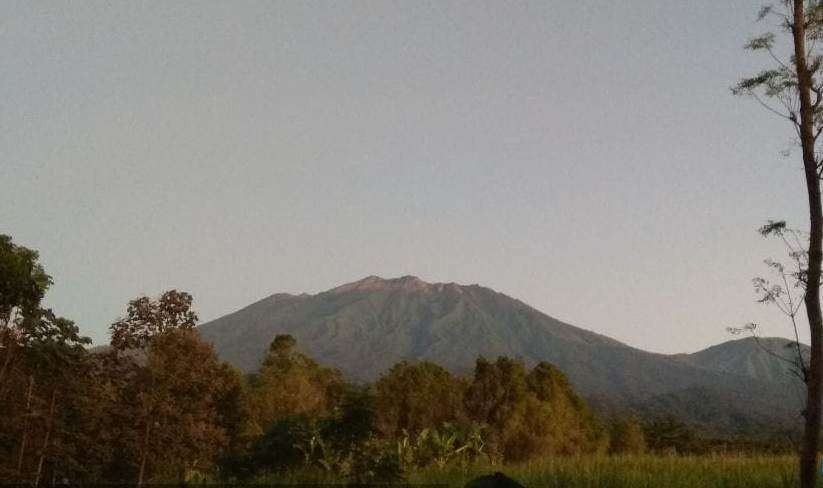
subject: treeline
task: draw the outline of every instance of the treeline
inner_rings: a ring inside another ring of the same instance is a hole
[[[325,470],[357,482],[401,480],[404,472],[421,467],[480,462],[520,462],[548,456],[644,452],[648,449],[666,452],[693,452],[707,444],[686,427],[669,418],[644,425],[632,417],[599,418],[573,390],[560,370],[545,362],[528,369],[521,361],[508,358],[478,359],[472,378],[457,377],[433,363],[398,363],[372,385],[349,385],[337,370],[324,367],[299,352],[294,338],[284,335],[274,338],[257,374],[246,375],[218,359],[212,347],[199,337],[190,294],[171,290],[156,299],[141,297],[129,302],[125,315],[111,325],[111,345],[89,352],[89,340],[80,336],[77,326],[40,305],[52,280],[37,262],[37,253],[0,235],[0,481],[39,485],[62,483],[137,483],[212,480],[247,480],[275,472],[302,470]]]

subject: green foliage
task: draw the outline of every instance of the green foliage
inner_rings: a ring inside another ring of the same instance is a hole
[[[404,475],[398,454],[385,443],[371,442],[360,447],[353,452],[351,466],[348,472],[348,478],[351,484],[358,485],[390,484],[403,481]]]
[[[767,33],[753,38],[745,45],[745,49],[752,50],[767,50],[771,49],[774,45],[775,39],[775,33]]]
[[[276,358],[287,357],[293,353],[298,342],[290,335],[277,335],[270,345],[269,348],[269,356],[263,361],[270,361]]]
[[[262,429],[278,420],[296,413],[306,413],[318,417],[329,413],[339,402],[344,389],[342,377],[338,371],[322,367],[311,359],[295,350],[296,341],[289,336],[278,336],[272,343],[261,369],[252,386],[251,397],[253,418]]]
[[[406,432],[416,433],[433,426],[438,426],[446,422],[466,422],[466,417],[463,404],[466,382],[456,378],[444,368],[429,362],[413,364],[404,361],[395,365],[375,383],[377,419],[378,426],[382,434],[391,437],[396,437]]]
[[[339,406],[327,417],[321,423],[321,434],[335,449],[344,451],[368,441],[377,435],[375,403],[373,395],[369,388],[351,387],[347,389]]]
[[[502,432],[507,426],[506,424],[518,408],[530,397],[526,380],[526,370],[523,362],[500,356],[494,364],[482,357],[477,360],[473,381],[467,390],[466,405],[472,418],[489,425],[498,432]]]
[[[271,425],[262,438],[254,447],[253,458],[255,468],[262,471],[276,471],[312,463],[315,452],[314,447],[320,434],[315,423],[306,413],[299,413],[282,418]]]
[[[794,73],[787,68],[783,67],[778,68],[763,70],[751,77],[742,79],[731,91],[736,95],[748,94],[753,95],[760,89],[766,97],[779,97],[789,90],[796,89],[797,83]],[[766,45],[761,38],[751,41],[755,45]],[[793,114],[788,117],[797,117]]]
[[[347,479],[357,484],[396,482],[402,479],[402,470],[399,458],[390,445],[375,438],[374,416],[371,398],[364,390],[353,389],[336,412],[325,418],[313,418],[305,413],[293,414],[275,422],[254,446],[250,472],[273,472],[319,470],[335,474],[341,479]]]
[[[482,358],[478,359],[474,380],[467,391],[466,404],[470,417],[477,422],[488,425],[489,431],[490,454],[502,457],[505,461],[520,461],[547,455],[592,453],[605,450],[608,437],[596,417],[572,390],[564,376],[554,367],[546,363],[539,364],[528,373],[522,362],[502,357],[492,363]]]
[[[39,255],[36,251],[14,244],[10,236],[0,234],[0,326],[5,326],[13,321],[16,309],[25,316],[34,312],[38,309],[47,289],[52,283],[52,279],[38,262]]]
[[[800,91],[795,60],[793,55],[782,58],[774,47],[781,44],[774,32],[766,32],[751,39],[745,44],[744,49],[769,55],[772,67],[740,80],[732,89],[732,94],[752,97],[768,110],[790,121],[795,129],[800,127]],[[818,134],[823,126],[823,107],[820,103],[823,90],[819,75],[823,64],[823,57],[816,47],[817,41],[823,39],[823,4],[817,1],[806,2],[804,10],[805,16],[804,26],[807,50],[805,63],[811,85],[807,88],[814,97],[811,107],[813,133]],[[777,19],[779,29],[786,37],[789,42],[793,43],[793,10],[789,3],[781,2],[785,8],[776,7],[776,4],[768,4],[761,9],[758,15],[758,21],[769,19]]]
[[[644,426],[644,436],[648,446],[652,451],[679,454],[689,454],[706,452],[707,444],[705,440],[701,438],[695,430],[676,418],[671,416],[666,416],[661,418],[655,419]]]
[[[68,436],[72,431],[71,406],[75,395],[82,393],[75,386],[86,370],[87,356],[84,346],[91,342],[88,338],[80,336],[78,327],[70,320],[57,316],[52,310],[41,308],[41,302],[52,281],[38,261],[38,252],[14,244],[9,236],[0,235],[0,413],[0,479],[10,482],[37,483],[49,472],[55,472],[58,458],[65,465],[71,465],[75,461]]]
[[[674,418],[656,420],[642,428],[636,418],[614,419],[606,430],[556,366],[543,362],[528,370],[521,361],[502,357],[492,361],[478,359],[473,379],[456,378],[443,368],[430,363],[398,363],[371,388],[346,385],[338,371],[325,368],[298,351],[293,336],[276,336],[257,376],[250,381],[237,370],[219,361],[212,347],[199,337],[190,294],[173,290],[156,299],[141,297],[130,302],[126,316],[111,325],[113,348],[90,355],[76,325],[39,305],[51,280],[37,261],[37,252],[12,244],[8,237],[0,236],[0,373],[0,480],[35,485],[64,478],[73,483],[204,482],[244,479],[361,483],[393,483],[403,480],[465,482],[487,470],[489,463],[544,460],[541,473],[514,466],[515,477],[531,486],[625,486],[627,480],[650,486],[640,470],[658,471],[660,486],[675,486],[653,458],[622,457],[625,480],[614,461],[579,456],[602,454],[606,448],[620,456],[651,450],[677,454],[729,450],[763,450],[757,443],[708,441]],[[698,478],[677,464],[670,465],[696,483],[728,478]],[[762,475],[751,477],[755,486],[768,486],[772,479]],[[780,223],[771,223],[768,233],[786,232]],[[576,455],[577,466],[564,459]],[[583,473],[574,470],[581,463],[587,467]]]
[[[739,378],[748,375],[748,370],[725,371],[707,375],[700,361],[643,352],[590,332],[568,326],[513,299],[479,286],[409,284],[405,281],[372,279],[315,295],[277,295],[203,326],[202,332],[225,358],[247,371],[257,371],[264,356],[274,330],[300,337],[300,350],[323,351],[323,360],[340,368],[347,379],[361,383],[376,381],[387,374],[399,358],[427,358],[452,372],[472,372],[478,351],[501,351],[504,344],[511,357],[521,357],[528,366],[545,359],[565,372],[574,372],[574,390],[582,395],[597,395],[597,399],[621,409],[629,407],[644,411],[674,412],[688,422],[732,432],[760,433],[772,426],[796,425],[801,400],[784,394],[784,388],[771,384],[760,390],[755,379]],[[676,391],[683,392],[671,401],[680,403],[684,408],[659,408],[659,400]],[[401,430],[390,424],[396,420],[386,413],[391,432],[385,429],[386,422],[379,423],[382,435],[399,435]],[[438,426],[443,420],[463,424],[463,420],[436,419],[424,427]],[[445,396],[433,403],[439,406],[448,405],[451,400]],[[704,389],[683,389],[684,384]],[[419,285],[429,291],[420,294]]]
[[[443,468],[450,464],[466,465],[489,459],[485,452],[485,442],[482,437],[482,429],[478,427],[462,428],[453,424],[446,423],[439,428],[426,428],[414,435],[406,433],[397,441],[397,450],[398,456],[404,468],[422,468],[432,466]]]
[[[616,417],[611,420],[609,427],[609,452],[613,454],[627,455],[628,454],[635,455],[644,454],[647,448],[644,430],[642,425],[635,417]]]

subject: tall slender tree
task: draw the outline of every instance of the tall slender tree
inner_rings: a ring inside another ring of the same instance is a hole
[[[823,257],[823,209],[820,186],[822,157],[816,150],[816,141],[823,130],[821,103],[823,99],[823,82],[820,75],[823,59],[817,44],[823,37],[823,2],[819,0],[782,0],[779,4],[765,6],[760,11],[759,20],[777,19],[780,30],[789,36],[788,60],[778,54],[780,47],[774,33],[770,32],[754,38],[746,45],[747,49],[766,52],[777,65],[740,81],[733,91],[738,94],[749,94],[770,111],[788,120],[796,131],[801,148],[809,213],[808,266],[804,273],[805,291],[804,299],[811,339],[811,346],[806,385],[807,394],[804,416],[805,421],[800,458],[800,479],[802,488],[811,488],[815,484],[821,422],[821,394],[823,390],[823,321],[820,298],[821,261]]]
[[[193,298],[188,293],[171,290],[164,293],[159,299],[155,300],[145,296],[137,298],[129,302],[126,315],[110,325],[111,345],[115,351],[135,353],[146,355],[151,344],[157,337],[167,332],[177,330],[191,330],[196,324],[199,318],[191,308]],[[170,407],[160,395],[161,389],[156,387],[150,366],[134,368],[136,372],[132,385],[135,390],[131,395],[136,405],[131,405],[138,420],[139,428],[139,455],[137,479],[137,485],[142,486],[144,482],[149,458],[153,452],[153,443],[157,437],[154,431],[160,415],[159,410]]]
[[[199,319],[191,307],[193,298],[188,293],[170,290],[156,299],[141,297],[130,302],[125,316],[110,326],[115,359],[139,355],[142,361],[125,364],[129,374],[119,408],[132,413],[132,446],[127,450],[132,453],[137,486],[142,486],[147,480],[158,479],[182,481],[194,473],[208,473],[214,469],[219,452],[229,447],[237,427],[232,422],[243,423],[240,401],[241,377],[219,360],[212,346],[202,340],[194,327]]]

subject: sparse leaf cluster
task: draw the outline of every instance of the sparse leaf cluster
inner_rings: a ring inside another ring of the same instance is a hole
[[[786,55],[781,53],[781,48],[787,49],[791,46],[779,44],[782,38],[777,36],[777,32],[787,34],[791,39],[794,23],[794,8],[790,0],[764,6],[759,12],[757,17],[760,22],[772,22],[773,31],[769,31],[751,38],[743,47],[747,50],[764,53],[768,55],[773,65],[741,80],[731,89],[735,95],[749,96],[769,111],[791,122],[800,141],[801,137],[801,119],[800,86],[798,77],[796,60],[793,54]],[[823,77],[820,72],[823,65],[823,55],[817,43],[823,39],[823,7],[819,1],[807,1],[804,12],[805,20],[804,24],[806,43],[805,69],[809,78],[809,87],[814,96],[811,101],[812,143],[816,142],[823,130]],[[816,153],[815,156],[819,177],[823,168],[823,154]]]
[[[757,276],[751,280],[758,302],[774,307],[790,321],[795,340],[787,346],[788,351],[774,351],[762,344],[756,332],[759,324],[749,323],[742,327],[726,328],[731,334],[746,332],[756,339],[763,350],[773,357],[789,365],[789,371],[795,375],[805,384],[809,378],[809,358],[802,350],[799,337],[798,315],[805,304],[805,295],[807,288],[808,262],[808,248],[809,237],[808,233],[788,227],[784,221],[769,221],[757,231],[764,237],[775,237],[781,240],[786,249],[789,264],[770,258],[763,260],[771,276]]]

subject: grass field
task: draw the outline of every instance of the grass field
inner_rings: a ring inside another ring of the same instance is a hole
[[[434,484],[452,487],[462,487],[473,478],[499,470],[529,488],[679,488],[684,487],[751,488],[786,488],[796,486],[796,458],[788,456],[741,456],[720,455],[716,456],[685,457],[681,456],[662,457],[656,456],[559,458],[519,465],[501,466],[484,465],[424,470],[407,474],[407,484]],[[316,473],[295,474],[288,476],[272,476],[259,480],[264,483],[336,483],[345,484],[345,480],[335,480],[333,475]]]

